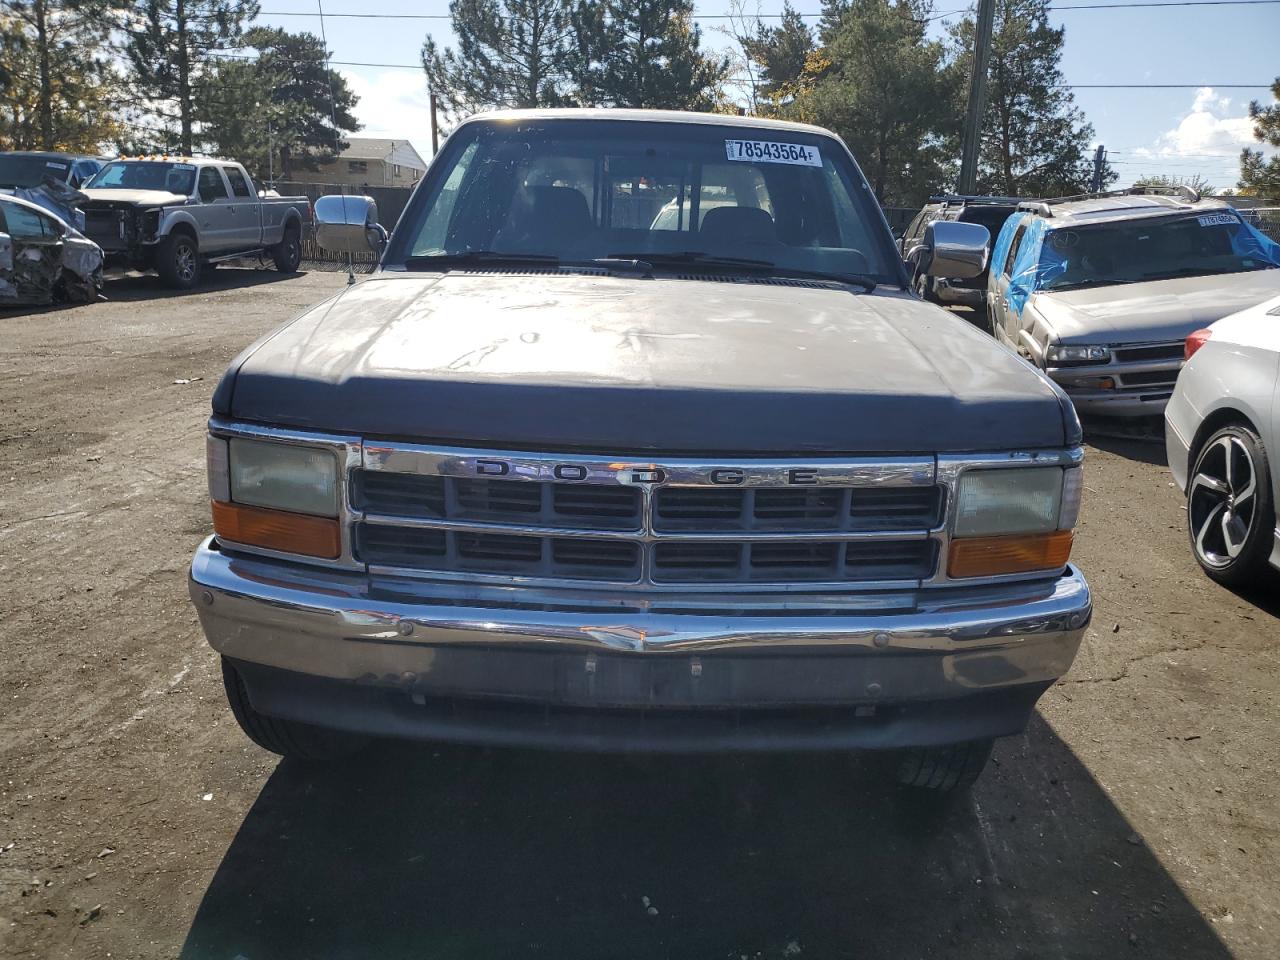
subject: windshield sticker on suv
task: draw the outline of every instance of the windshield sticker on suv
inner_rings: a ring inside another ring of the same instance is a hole
[[[779,163],[822,167],[822,161],[818,148],[808,145],[774,142],[739,140],[725,140],[727,159],[733,161]]]
[[[173,164],[173,168],[177,170],[194,170],[196,165],[188,163],[183,163],[179,162]]]
[[[1237,218],[1232,214],[1222,213],[1224,214],[1206,215],[1198,217],[1198,222],[1200,226],[1230,225],[1234,225],[1238,223]]]
[[[46,161],[46,167],[61,170],[67,170],[67,164],[53,161]]]

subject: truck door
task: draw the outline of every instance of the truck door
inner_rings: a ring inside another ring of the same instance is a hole
[[[219,168],[212,166],[204,166],[199,169],[198,186],[199,199],[202,205],[197,216],[201,227],[199,241],[202,253],[220,253],[235,249],[237,245],[237,212],[229,194],[227,183]]]
[[[239,249],[252,249],[262,245],[261,205],[239,168],[226,165],[222,170],[230,184],[232,205],[234,213],[234,246]]]

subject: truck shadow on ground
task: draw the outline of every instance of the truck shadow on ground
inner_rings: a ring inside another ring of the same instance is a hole
[[[241,289],[293,279],[301,274],[283,274],[268,266],[260,268],[250,262],[244,265],[219,265],[217,269],[204,271],[197,286],[189,291],[167,288],[157,276],[131,274],[107,276],[104,285],[104,296],[110,301],[133,302],[207,295],[221,291]]]
[[[661,758],[617,757],[401,746],[381,748],[343,771],[317,772],[286,762],[276,769],[248,814],[205,894],[182,951],[183,958],[552,958],[925,957],[1229,957],[1225,947],[1068,747],[1037,716],[1027,735],[1000,742],[996,761],[973,794],[939,809],[880,784],[880,763],[837,756]]]

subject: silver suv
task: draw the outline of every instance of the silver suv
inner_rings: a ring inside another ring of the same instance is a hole
[[[1079,412],[1123,416],[1160,415],[1172,392],[1183,357],[1184,340],[1193,330],[1280,293],[1280,246],[1240,218],[1229,205],[1182,188],[1175,192],[1157,193],[1140,189],[1020,204],[1019,211],[1006,222],[993,246],[987,304],[991,328],[998,339],[1038,366],[1067,391]]]

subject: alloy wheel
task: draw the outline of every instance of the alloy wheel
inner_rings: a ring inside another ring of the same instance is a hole
[[[177,244],[174,255],[175,259],[175,274],[184,282],[189,282],[195,277],[196,263],[196,257],[194,249],[186,242]]]
[[[1208,566],[1218,568],[1227,566],[1240,555],[1254,525],[1257,512],[1257,470],[1250,451],[1239,437],[1228,434],[1219,437],[1201,452],[1188,491],[1188,515],[1193,547],[1199,559]]]

